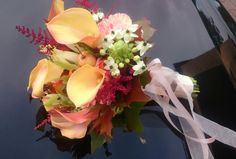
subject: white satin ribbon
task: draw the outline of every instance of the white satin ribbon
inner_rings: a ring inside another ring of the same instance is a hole
[[[207,144],[214,142],[215,139],[223,143],[231,146],[236,148],[236,132],[235,132],[216,123],[207,119],[193,111],[193,101],[191,95],[192,94],[194,85],[190,77],[182,75],[168,68],[161,65],[161,61],[158,59],[154,59],[148,66],[148,70],[152,79],[150,83],[146,85],[143,90],[146,95],[150,96],[153,100],[157,102],[163,110],[165,117],[174,128],[185,136],[192,159],[212,159],[214,158]],[[181,131],[172,120],[170,116],[170,113],[178,117],[182,129]],[[190,113],[179,100],[178,97],[187,99],[190,107]],[[211,137],[206,139],[205,134],[209,135]],[[174,85],[176,86],[175,90],[171,87]],[[172,105],[170,104],[170,100],[174,104]]]

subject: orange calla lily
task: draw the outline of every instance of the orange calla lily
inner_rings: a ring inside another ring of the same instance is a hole
[[[34,98],[38,98],[42,96],[43,96],[43,88],[44,84],[45,84],[51,81],[58,79],[61,75],[63,71],[63,68],[53,63],[46,59],[43,59],[39,61],[37,65],[32,71],[30,75],[28,87],[28,89],[32,88],[32,97]]]
[[[64,0],[52,0],[51,8],[48,16],[48,21],[49,21],[57,15],[64,11]]]
[[[87,37],[99,37],[99,30],[97,25],[93,18],[91,13],[87,10],[82,8],[73,8],[66,10],[61,13],[53,18],[50,22],[46,24],[49,31],[54,38],[58,43],[65,44],[74,44],[79,42]]]
[[[74,72],[73,73],[69,79],[67,85],[67,94],[70,100],[74,103],[76,107],[85,107],[85,106],[93,101],[104,80],[105,76],[105,71],[96,67],[91,66],[86,64],[79,68]]]

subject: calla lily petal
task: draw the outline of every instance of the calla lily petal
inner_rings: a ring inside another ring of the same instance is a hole
[[[79,42],[84,43],[86,44],[92,48],[96,48],[101,40],[102,39],[101,36],[94,37],[92,36],[88,36],[84,38]]]
[[[70,122],[72,122],[78,124],[83,123],[89,121],[91,121],[97,118],[98,116],[99,110],[97,109],[91,110],[87,108],[87,109],[80,110],[79,112],[68,113],[64,113],[56,109],[55,108],[54,113],[56,113],[61,116],[66,120]]]
[[[52,3],[50,11],[48,17],[48,21],[49,21],[57,15],[64,11],[64,0],[52,0]]]
[[[46,24],[49,31],[54,38],[58,43],[65,44],[74,44],[81,41],[83,39],[88,36],[96,37],[99,35],[99,31],[98,27],[96,23],[93,19],[92,15],[88,10],[81,8],[72,8],[67,10],[66,10],[60,14],[54,17],[50,22]]]
[[[57,128],[60,129],[62,136],[64,136],[71,139],[77,139],[82,138],[86,135],[88,124],[89,126],[89,122],[87,122],[79,124],[73,123],[68,121],[64,118],[62,116],[53,114],[52,116],[51,114],[51,122],[52,126]]]
[[[83,66],[79,68],[73,73],[68,81],[67,86],[67,93],[70,100],[74,103],[76,107],[82,107],[88,104],[93,101],[96,96],[96,95],[104,80],[105,75],[105,71],[101,69],[88,65],[83,65]]]
[[[95,120],[98,116],[99,111],[98,110],[94,110],[84,109],[78,112],[70,113],[64,113],[56,109],[50,113],[51,121],[52,125],[60,130],[63,136],[64,136],[71,139],[82,138],[86,135],[88,125],[89,125],[91,121]]]
[[[51,81],[58,79],[61,75],[63,71],[63,69],[59,66],[53,63],[46,59],[43,59],[39,61],[37,65],[32,71],[30,75],[28,87],[29,88],[27,89],[32,88],[32,97],[35,98],[41,97],[43,94],[43,88],[44,84],[45,84]]]

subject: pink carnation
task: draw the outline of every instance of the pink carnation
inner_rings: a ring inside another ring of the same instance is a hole
[[[105,36],[111,32],[113,30],[124,30],[128,29],[131,24],[132,26],[132,21],[130,17],[126,14],[122,13],[117,13],[113,15],[111,15],[107,18],[104,18],[98,25],[100,31],[103,36]]]

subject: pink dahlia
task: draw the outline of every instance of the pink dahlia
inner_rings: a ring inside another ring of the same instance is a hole
[[[126,14],[122,13],[118,13],[111,15],[107,18],[104,18],[98,25],[100,31],[103,36],[105,36],[111,32],[113,30],[124,30],[128,29],[131,24],[132,26],[132,21],[130,17]]]

